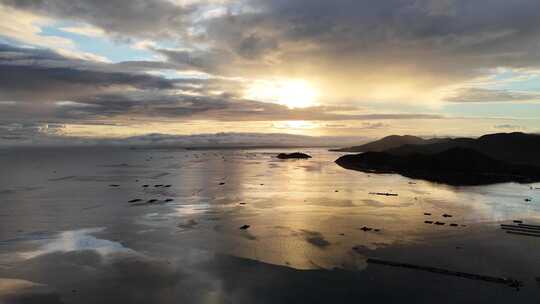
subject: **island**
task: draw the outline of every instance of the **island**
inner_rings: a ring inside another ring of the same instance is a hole
[[[393,155],[404,156],[411,155],[416,153],[429,155],[443,152],[453,148],[467,148],[481,153],[494,159],[516,164],[524,164],[540,166],[540,134],[530,134],[519,132],[513,132],[511,133],[499,133],[483,135],[477,138],[457,137],[459,138],[423,138],[407,135],[403,136],[393,135],[359,146],[338,149],[332,151],[347,152],[385,152]]]
[[[277,155],[277,158],[280,159],[306,159],[313,158],[309,155],[304,153],[299,152],[296,152],[292,153],[281,153]]]
[[[481,185],[508,182],[527,183],[540,182],[540,167],[527,164],[516,164],[494,159],[478,151],[468,148],[454,147],[439,153],[429,154],[414,153],[403,155],[397,155],[386,152],[369,152],[342,156],[335,161],[343,168],[372,173],[396,173],[411,178],[458,186],[471,185]]]

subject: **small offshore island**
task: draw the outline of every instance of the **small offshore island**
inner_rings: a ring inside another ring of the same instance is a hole
[[[361,146],[342,149],[340,151],[365,152],[360,154],[345,155],[337,159],[336,163],[344,168],[374,173],[396,173],[407,177],[458,186],[463,185],[482,185],[507,182],[528,183],[540,181],[540,168],[537,155],[540,155],[540,136],[535,134],[513,133],[502,133],[483,136],[477,139],[462,138],[456,139],[417,139],[414,144],[410,144],[411,137],[392,136]],[[401,146],[400,142],[408,142]],[[384,149],[385,144],[389,149]]]
[[[308,159],[313,158],[309,155],[304,153],[299,152],[295,152],[293,153],[279,153],[277,156],[278,159]]]

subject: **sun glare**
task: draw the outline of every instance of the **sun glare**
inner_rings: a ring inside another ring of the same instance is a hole
[[[282,79],[284,80],[264,81],[257,81],[246,91],[246,98],[251,99],[281,104],[291,108],[304,108],[316,105],[318,94],[316,89],[308,82],[304,80],[294,79]]]

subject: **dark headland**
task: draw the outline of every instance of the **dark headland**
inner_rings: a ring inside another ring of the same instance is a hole
[[[406,145],[421,145],[430,144],[446,140],[447,139],[440,139],[436,138],[432,139],[424,139],[420,137],[408,135],[391,135],[378,140],[361,145],[344,148],[330,150],[337,152],[381,152],[393,148],[397,148]]]
[[[396,173],[407,177],[454,185],[477,185],[510,182],[527,183],[540,181],[540,135],[519,133],[501,133],[482,136],[476,139],[468,138],[419,140],[419,144],[406,144],[399,146],[387,139],[354,148],[366,150],[361,154],[343,156],[336,160],[337,164],[345,168],[367,172],[382,173]],[[383,146],[384,143],[388,144],[386,150]],[[376,152],[369,149],[377,147]]]

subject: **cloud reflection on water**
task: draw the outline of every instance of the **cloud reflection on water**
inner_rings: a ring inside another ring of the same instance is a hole
[[[65,231],[60,233],[54,238],[46,242],[36,250],[18,253],[23,259],[30,259],[42,255],[55,252],[66,252],[77,251],[92,250],[104,256],[108,254],[119,252],[130,253],[134,253],[133,251],[121,245],[120,243],[98,238],[91,234],[102,232],[106,229],[102,227],[103,228],[93,228],[70,231]]]

